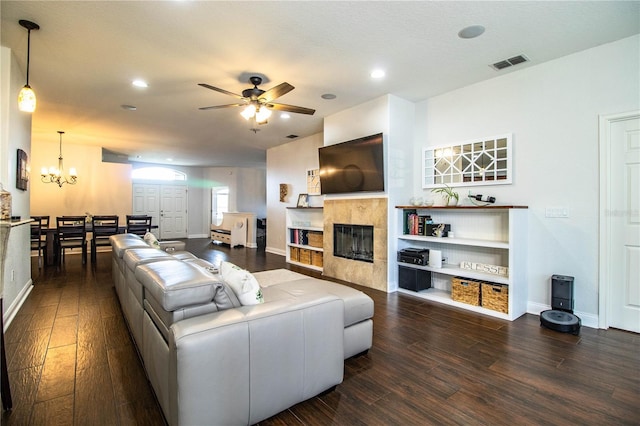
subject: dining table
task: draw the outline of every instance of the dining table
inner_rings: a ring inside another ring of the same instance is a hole
[[[46,254],[45,257],[46,261],[45,265],[51,266],[56,264],[56,254],[55,239],[57,231],[57,227],[50,227],[46,228],[41,228],[41,234],[45,235],[46,245],[45,250]],[[92,234],[92,227],[91,223],[87,223],[85,227],[87,234]],[[118,226],[118,234],[126,233],[126,226]],[[158,229],[158,225],[152,225],[150,229]],[[91,240],[90,236],[87,241]]]

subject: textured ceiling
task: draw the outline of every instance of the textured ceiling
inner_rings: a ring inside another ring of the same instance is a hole
[[[32,32],[30,82],[39,97],[32,124],[33,141],[58,142],[57,130],[65,130],[65,144],[93,144],[147,162],[166,163],[166,157],[181,165],[264,167],[266,149],[291,141],[286,135],[306,136],[322,131],[323,117],[388,93],[416,102],[467,85],[640,33],[640,2],[622,1],[544,1],[346,2],[78,1],[1,1],[1,45],[11,48],[22,70],[26,69],[27,31],[18,25],[18,19],[32,20],[42,27]],[[237,93],[250,86],[247,77],[256,73],[266,78],[261,88],[267,89],[285,81],[296,88],[276,101],[316,109],[315,116],[294,114],[286,121],[277,113],[256,133],[249,130],[253,126],[239,115],[240,108],[200,111],[199,107],[236,102],[235,98],[197,86],[204,82]],[[497,72],[489,64],[520,54],[528,56],[530,62]],[[464,26],[483,24],[487,30],[480,38],[465,40],[456,35]],[[375,66],[386,69],[386,78],[375,82],[368,75]],[[129,84],[137,77],[150,83],[147,89],[136,89]],[[124,111],[122,104],[136,105],[137,111]],[[321,99],[323,93],[335,93],[335,100]]]

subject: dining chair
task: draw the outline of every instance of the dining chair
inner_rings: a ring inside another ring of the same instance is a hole
[[[96,215],[98,216],[93,216],[91,230],[92,230],[91,247],[91,259],[92,263],[96,263],[97,246],[110,246],[110,241],[109,237],[118,233],[119,223],[119,217],[116,215]]]
[[[138,235],[143,236],[148,232],[151,232],[151,226],[152,217],[145,215],[126,215],[126,232]]]
[[[32,222],[31,221],[30,240],[31,250],[38,250],[38,267],[40,268],[43,264],[42,259],[44,258],[46,264],[46,243],[45,234],[43,234],[42,230],[48,228],[49,224],[49,216],[31,216]]]
[[[56,218],[57,230],[56,239],[58,264],[61,264],[64,259],[66,249],[81,248],[82,252],[82,261],[83,265],[86,264],[87,252],[86,229],[86,216],[63,216]]]

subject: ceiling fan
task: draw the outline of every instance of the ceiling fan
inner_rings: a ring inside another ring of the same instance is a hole
[[[220,109],[234,107],[246,107],[240,114],[247,120],[254,118],[258,124],[266,124],[271,114],[271,109],[295,113],[313,115],[316,110],[302,107],[272,102],[273,100],[282,96],[294,89],[295,87],[285,82],[265,91],[257,87],[262,83],[262,78],[258,76],[252,76],[249,80],[254,87],[242,91],[242,96],[220,88],[215,87],[205,83],[199,83],[198,85],[236,98],[242,101],[238,103],[213,106],[203,107],[198,108],[201,110]]]

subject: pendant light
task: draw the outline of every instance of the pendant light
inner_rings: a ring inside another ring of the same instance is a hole
[[[36,96],[34,91],[29,85],[30,52],[30,36],[31,30],[39,30],[40,28],[38,24],[27,20],[19,20],[20,25],[28,30],[27,66],[26,69],[26,84],[20,91],[18,97],[18,106],[21,111],[33,113],[36,108]]]

